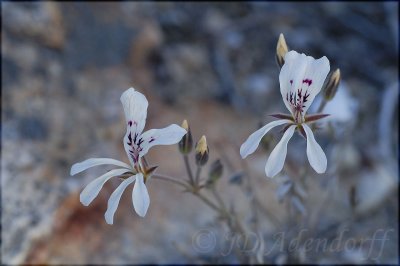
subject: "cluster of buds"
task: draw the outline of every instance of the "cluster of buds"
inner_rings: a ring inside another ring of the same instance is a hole
[[[190,127],[187,121],[188,120],[184,120],[181,127],[185,129],[187,132],[178,144],[180,153],[186,156],[192,151],[194,146],[195,154],[195,160],[196,166],[200,168],[206,165],[209,160],[209,148],[207,142],[206,136],[202,136],[195,145],[193,145],[193,139]],[[209,169],[208,178],[205,185],[209,187],[215,184],[217,180],[219,180],[223,173],[223,166],[220,160],[218,159],[211,164]]]
[[[209,156],[209,149],[207,144],[206,137],[203,135],[197,143],[196,142],[195,149],[195,154],[196,164],[199,166],[203,166],[207,163]],[[178,144],[179,148],[179,150],[183,155],[187,155],[192,151],[193,147],[193,138],[191,132],[190,127],[187,121],[188,120],[184,120],[181,126],[185,129],[187,133],[184,135]]]

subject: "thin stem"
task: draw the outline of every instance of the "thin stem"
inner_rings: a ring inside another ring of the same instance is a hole
[[[242,167],[244,170],[247,176],[247,190],[241,186],[241,189],[245,189],[244,192],[250,191],[252,194],[252,196],[250,200],[254,207],[256,208],[258,207],[260,211],[264,213],[264,215],[275,225],[273,226],[279,227],[280,223],[279,219],[271,212],[268,209],[268,208],[261,203],[256,194],[255,188],[252,182],[253,178],[250,174],[250,172],[249,168],[247,164],[243,159],[242,162]]]
[[[323,98],[321,102],[317,111],[317,113],[321,113],[325,107],[328,101],[324,98]]]
[[[192,185],[194,185],[194,180],[192,171],[190,165],[188,158],[188,155],[184,154],[186,155],[183,155],[185,165],[187,173],[189,177],[190,183]]]
[[[221,197],[217,192],[216,187],[215,189],[215,184],[214,184],[211,190],[211,191],[216,199],[220,205],[222,209],[226,210],[226,206]]]
[[[173,177],[168,176],[159,174],[155,174],[151,177],[154,178],[170,182],[177,184],[187,189],[190,189],[190,187],[184,182]]]
[[[197,187],[199,183],[199,179],[202,167],[198,165],[196,171],[195,180],[195,184]]]
[[[205,203],[213,209],[218,212],[221,212],[221,209],[206,197],[198,191],[194,190],[196,191],[192,191],[193,194],[197,196]]]

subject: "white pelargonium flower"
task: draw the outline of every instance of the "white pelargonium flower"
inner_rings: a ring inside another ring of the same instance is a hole
[[[83,205],[88,206],[96,197],[105,183],[111,178],[117,176],[124,177],[124,180],[111,195],[108,202],[108,207],[105,215],[105,219],[108,224],[113,224],[113,218],[122,194],[129,184],[134,183],[132,194],[132,200],[135,211],[139,216],[144,217],[148,209],[150,202],[149,195],[145,184],[146,172],[143,167],[141,158],[147,153],[150,148],[156,145],[169,145],[178,143],[186,133],[186,130],[175,124],[169,126],[161,129],[152,129],[142,133],[146,122],[148,102],[145,96],[141,93],[131,88],[123,93],[120,99],[124,109],[127,126],[127,131],[123,140],[124,147],[128,155],[130,165],[120,161],[107,158],[91,158],[79,163],[74,164],[71,168],[70,174],[74,175],[94,166],[106,164],[109,164],[121,167],[116,169],[112,170],[97,178],[87,185],[80,195],[80,200]]]
[[[327,159],[325,154],[320,146],[315,139],[312,130],[307,124],[327,116],[328,115],[320,114],[305,116],[306,112],[316,96],[320,91],[330,70],[329,60],[325,56],[317,60],[310,56],[304,54],[300,54],[295,51],[289,51],[284,58],[284,64],[279,75],[280,89],[285,104],[291,115],[283,114],[279,114],[271,115],[281,120],[274,121],[268,124],[251,134],[241,147],[240,152],[242,158],[246,157],[255,151],[264,135],[274,127],[286,124],[285,131],[282,138],[271,153],[266,163],[265,172],[268,177],[273,177],[279,173],[283,167],[287,152],[287,145],[295,130],[298,129],[301,134],[307,139],[307,156],[310,164],[317,173],[325,173],[327,166]]]

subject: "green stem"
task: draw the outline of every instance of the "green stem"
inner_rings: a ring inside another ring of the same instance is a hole
[[[190,165],[188,157],[189,156],[185,154],[184,156],[183,154],[184,162],[188,176],[189,176],[190,183],[193,187],[194,183],[194,180],[192,171]]]
[[[190,189],[190,187],[184,182],[173,177],[168,176],[159,174],[155,174],[151,177],[154,178],[170,182],[177,184],[187,189]]]
[[[325,107],[327,103],[327,101],[324,97],[320,104],[319,109],[318,107],[317,113],[321,113]]]
[[[195,185],[198,186],[199,182],[200,175],[202,167],[201,166],[197,166],[195,178]]]
[[[218,202],[220,205],[222,209],[226,210],[226,206],[219,194],[218,194],[214,184],[211,190],[215,198]]]
[[[193,194],[198,197],[205,203],[210,207],[216,211],[219,212],[221,212],[220,208],[211,201],[206,197],[198,191],[195,190],[191,192],[193,193]]]

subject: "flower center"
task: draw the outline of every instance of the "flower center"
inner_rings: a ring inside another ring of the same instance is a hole
[[[293,117],[296,123],[303,123],[304,117],[304,109],[306,106],[305,104],[308,100],[309,95],[310,97],[310,93],[308,92],[308,88],[304,89],[304,92],[302,86],[295,91],[291,91],[286,93],[286,99],[287,101],[290,105],[292,109]],[[308,85],[308,87],[312,84],[312,80],[310,79],[304,79],[302,83]],[[290,80],[290,84],[293,85],[293,80]]]
[[[143,149],[141,146],[143,142],[143,138],[139,137],[138,138],[138,133],[135,133],[133,138],[132,140],[132,135],[130,132],[128,136],[128,141],[127,143],[129,146],[130,147],[129,152],[130,155],[135,164],[138,162],[139,158],[139,154]]]

